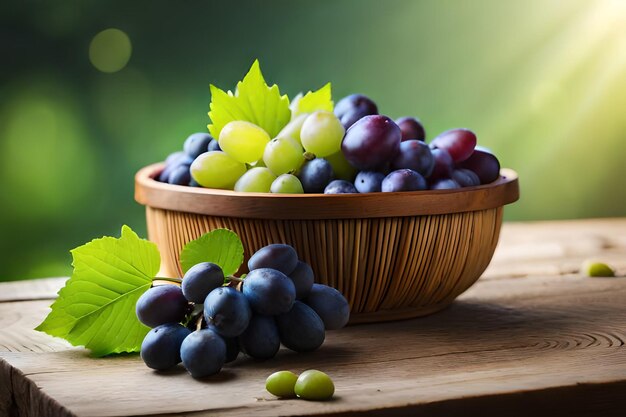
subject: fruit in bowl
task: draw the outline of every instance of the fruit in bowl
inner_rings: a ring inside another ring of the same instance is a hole
[[[189,241],[217,228],[229,228],[241,237],[248,256],[270,243],[291,244],[315,272],[316,282],[336,288],[347,298],[351,309],[350,322],[361,322],[392,320],[429,314],[445,307],[477,280],[490,261],[498,240],[504,206],[519,199],[517,173],[501,168],[494,153],[477,145],[476,135],[468,129],[450,129],[428,140],[422,122],[415,117],[389,118],[370,98],[357,93],[333,103],[330,84],[289,101],[275,86],[267,86],[256,61],[233,93],[211,86],[209,133],[190,135],[183,150],[168,156],[165,162],[143,168],[137,173],[135,199],[146,206],[148,235],[167,256],[162,261],[162,274],[181,277],[180,250]]]

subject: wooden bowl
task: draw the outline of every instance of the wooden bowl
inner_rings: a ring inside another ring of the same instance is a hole
[[[227,228],[236,232],[243,241],[246,261],[253,252],[270,243],[288,243],[296,249],[301,259],[309,263],[314,270],[317,282],[335,287],[345,295],[351,306],[351,323],[384,321],[409,318],[433,313],[447,306],[478,279],[489,264],[497,244],[502,221],[503,205],[516,201],[519,197],[517,173],[503,168],[500,179],[491,184],[461,189],[390,193],[346,194],[337,195],[248,193],[173,185],[154,180],[163,168],[163,164],[154,164],[140,170],[135,177],[135,200],[145,206],[149,239],[157,244],[162,256],[162,273],[169,277],[182,276],[179,254],[184,244],[215,228]]]

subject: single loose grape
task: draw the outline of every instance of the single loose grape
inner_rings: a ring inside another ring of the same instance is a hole
[[[345,129],[339,120],[332,112],[322,111],[316,111],[308,116],[304,122],[300,133],[302,145],[307,151],[312,153],[319,157],[323,157],[331,155],[337,152],[341,149],[341,144],[345,133]]]
[[[297,380],[294,389],[295,392],[298,397],[308,400],[327,400],[333,397],[335,389],[332,379],[325,373],[317,370],[307,370],[300,375]]]
[[[587,276],[592,277],[614,277],[615,273],[613,269],[608,265],[604,263],[591,260],[588,260],[583,263],[582,269]]]
[[[284,398],[292,398],[296,397],[294,388],[297,380],[298,380],[298,375],[290,371],[279,371],[270,375],[266,380],[266,390],[277,397]]]
[[[300,194],[304,193],[303,187],[299,179],[295,175],[289,174],[282,174],[274,180],[269,190],[273,193],[294,194]]]
[[[192,178],[202,186],[209,188],[228,189],[232,189],[237,181],[246,171],[246,166],[231,157],[224,152],[218,151],[211,151],[202,154],[195,159],[191,165],[190,169]]]
[[[271,170],[265,167],[254,167],[243,174],[235,184],[234,190],[240,192],[261,192],[266,193],[270,192],[271,186],[276,177]]]
[[[219,136],[219,145],[221,149],[237,161],[244,163],[252,163],[257,161],[262,158],[265,147],[270,140],[269,135],[260,127],[252,123],[245,121],[232,121],[225,125],[222,129]]]

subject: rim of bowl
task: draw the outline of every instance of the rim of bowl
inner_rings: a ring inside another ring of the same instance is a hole
[[[451,190],[429,190],[406,192],[323,195],[325,194],[282,194],[237,192],[229,190],[213,189],[169,184],[160,182],[155,179],[164,167],[164,163],[155,163],[140,169],[135,176],[135,201],[148,207],[213,216],[260,219],[282,219],[287,220],[373,218],[399,217],[456,213],[491,209],[515,202],[519,199],[519,186],[517,173],[513,170],[505,168],[500,170],[501,177],[490,184]]]

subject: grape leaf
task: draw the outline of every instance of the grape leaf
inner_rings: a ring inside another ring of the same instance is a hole
[[[51,306],[52,310],[36,330],[55,336],[63,338],[75,346],[83,345],[92,351],[92,355],[98,357],[114,353],[139,351],[143,338],[150,329],[138,321],[135,312],[136,301],[150,286],[160,267],[160,255],[155,244],[140,238],[127,226],[122,226],[121,238],[103,237],[92,241],[71,251],[73,258],[73,274],[59,293],[59,297]]]
[[[211,262],[219,265],[222,269],[225,276],[234,274],[239,268],[243,261],[244,250],[242,242],[236,233],[227,229],[216,229],[204,234],[197,239],[186,244],[182,250],[180,256],[180,262],[184,273],[193,266],[201,262]]]
[[[237,85],[235,95],[230,91],[226,92],[213,85],[210,85],[211,99],[209,115],[212,124],[207,125],[212,137],[219,138],[219,134],[224,126],[231,121],[241,120],[250,122],[264,129],[273,139],[291,119],[291,111],[289,107],[289,98],[285,95],[280,95],[278,85],[268,86],[262,74],[258,60],[255,60],[246,76]]]
[[[294,118],[300,114],[313,112],[318,110],[322,110],[332,112],[334,104],[332,100],[331,83],[328,83],[315,92],[309,91],[306,95],[302,96],[301,94],[294,99],[291,105],[292,114],[292,118]]]

